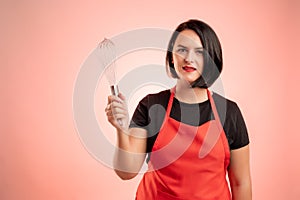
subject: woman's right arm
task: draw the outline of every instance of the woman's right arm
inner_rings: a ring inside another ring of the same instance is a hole
[[[141,168],[145,159],[146,153],[147,135],[147,131],[142,128],[129,128],[129,117],[126,103],[125,98],[122,94],[119,94],[119,97],[113,96],[108,96],[108,103],[106,109],[105,109],[108,121],[116,128],[117,136],[117,146],[115,150],[114,161],[114,168],[116,173],[121,179],[126,180],[134,178],[137,175]]]

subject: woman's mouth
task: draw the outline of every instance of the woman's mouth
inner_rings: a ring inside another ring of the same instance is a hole
[[[192,72],[196,71],[196,68],[192,66],[183,66],[182,69],[187,72]]]

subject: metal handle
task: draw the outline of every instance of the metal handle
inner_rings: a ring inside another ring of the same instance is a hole
[[[112,95],[117,96],[118,96],[119,92],[118,86],[116,85],[111,85],[110,87]]]
[[[118,96],[119,92],[118,86],[116,85],[111,85],[110,87],[112,95],[117,96]],[[120,126],[123,126],[123,123],[121,119],[117,119],[118,122]]]

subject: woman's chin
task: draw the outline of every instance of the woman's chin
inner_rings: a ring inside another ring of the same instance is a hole
[[[191,87],[192,85],[197,79],[178,79],[178,83],[182,85],[183,86]]]

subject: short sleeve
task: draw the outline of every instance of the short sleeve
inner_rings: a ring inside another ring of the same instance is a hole
[[[229,134],[230,139],[231,137],[230,144],[230,149],[232,150],[241,148],[249,144],[249,140],[248,131],[243,117],[241,111],[236,103],[233,103],[232,108],[231,108],[233,112],[231,117],[229,117],[230,121]]]
[[[134,112],[131,120],[129,126],[131,128],[136,127],[148,129],[145,127],[147,127],[149,123],[148,110],[148,96],[146,96],[140,101],[136,108]]]

